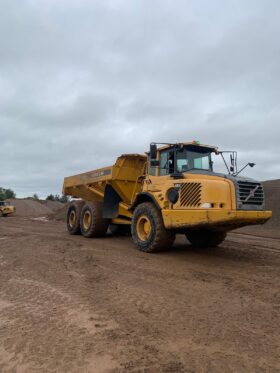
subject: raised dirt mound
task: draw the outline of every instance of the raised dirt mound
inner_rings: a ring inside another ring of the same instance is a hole
[[[46,217],[50,214],[52,214],[60,209],[64,206],[61,202],[45,201],[36,200],[32,199],[10,199],[9,201],[12,205],[16,207],[16,216],[25,217]]]
[[[48,201],[44,200],[39,202],[49,209],[54,212],[58,211],[64,207],[65,205],[66,204],[56,201]]]
[[[48,215],[48,219],[53,220],[62,221],[66,221],[66,217],[68,209],[69,204],[67,203],[68,204],[63,204],[63,206],[58,209],[54,211]]]

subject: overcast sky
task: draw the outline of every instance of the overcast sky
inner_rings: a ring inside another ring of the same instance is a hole
[[[276,0],[210,0],[99,0],[0,0],[0,186],[13,188],[19,197],[38,193],[41,198],[50,193],[61,193],[63,177],[112,164],[117,156],[123,153],[147,151],[150,141],[176,142],[197,139],[202,143],[216,145],[222,149],[237,149],[240,165],[253,160],[258,166],[247,171],[247,175],[263,180],[280,178],[280,21],[280,1]]]

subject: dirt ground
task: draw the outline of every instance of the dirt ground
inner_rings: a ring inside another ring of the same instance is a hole
[[[179,236],[173,249],[168,252],[159,254],[145,254],[136,250],[130,237],[108,237],[101,239],[86,239],[80,236],[69,236],[63,222],[17,217],[1,218],[0,227],[0,373],[70,372],[135,372],[280,372],[280,284],[280,240],[238,233],[232,233],[221,247],[204,250],[193,249],[183,236]]]

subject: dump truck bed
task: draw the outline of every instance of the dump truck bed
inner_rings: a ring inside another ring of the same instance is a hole
[[[112,179],[113,169],[114,166],[109,166],[111,167],[107,167],[98,169],[80,174],[64,178],[64,190],[65,192],[69,191],[69,188],[80,187],[78,186],[93,184],[97,182],[102,182],[107,181]]]
[[[141,185],[139,178],[143,175],[145,165],[147,161],[147,157],[145,155],[137,154],[125,154],[117,158],[116,163],[112,166],[101,168],[77,175],[64,178],[63,194],[90,201],[97,200],[103,200],[105,192],[106,185],[111,185],[120,198],[122,202],[128,205],[130,204],[134,195],[138,190]]]

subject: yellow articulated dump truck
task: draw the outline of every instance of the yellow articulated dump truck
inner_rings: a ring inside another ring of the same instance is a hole
[[[0,201],[0,212],[3,217],[7,217],[9,215],[13,213],[15,213],[16,210],[17,209],[8,202],[6,201]]]
[[[67,212],[67,226],[70,234],[81,234],[85,237],[104,237],[110,224],[112,233],[125,234],[130,232],[136,247],[144,252],[153,252],[172,247],[176,234],[185,234],[191,244],[198,247],[217,246],[224,240],[228,231],[251,224],[263,224],[271,217],[272,213],[264,210],[264,194],[262,184],[255,180],[238,176],[247,165],[238,172],[236,152],[221,152],[215,146],[203,145],[196,141],[184,143],[168,144],[152,143],[146,155],[134,154],[125,154],[119,157],[114,165],[64,179],[63,193],[74,198]],[[223,174],[214,171],[213,156],[219,156],[224,161],[227,172]],[[254,163],[248,163],[252,168]]]

